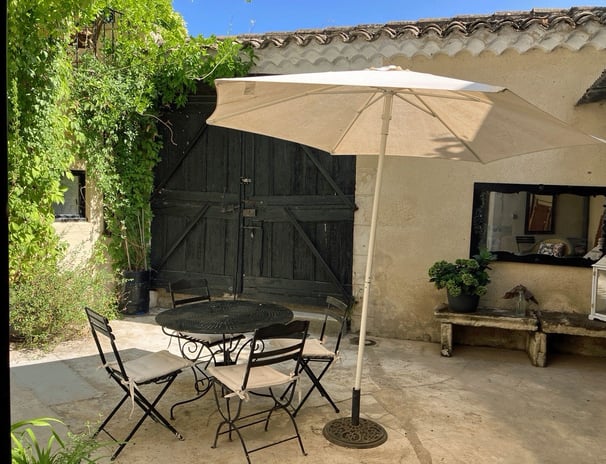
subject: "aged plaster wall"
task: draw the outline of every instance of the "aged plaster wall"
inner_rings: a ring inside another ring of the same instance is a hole
[[[474,182],[536,183],[580,185],[606,185],[606,147],[581,147],[527,155],[484,165],[475,163],[397,158],[386,159],[377,235],[374,280],[369,303],[369,332],[384,336],[437,341],[439,336],[432,309],[445,300],[445,292],[436,290],[427,280],[427,270],[433,262],[442,259],[450,260],[468,256],[471,218],[471,206]],[[410,69],[506,86],[546,111],[585,131],[602,137],[606,137],[606,107],[601,103],[575,107],[575,102],[603,70],[606,54],[590,47],[576,52],[560,49],[547,53],[535,50],[522,54],[512,50],[497,56],[491,53],[474,56],[465,53],[452,57],[444,56],[408,58],[396,56],[385,61]],[[500,262],[493,265],[493,282],[480,304],[506,308],[512,301],[502,299],[502,294],[520,282],[532,290],[544,309],[589,313],[592,270],[566,267]],[[357,178],[357,203],[362,207],[355,217],[355,249],[354,278],[360,295],[363,282],[367,233],[377,160],[366,157],[359,159]]]
[[[433,307],[446,300],[444,290],[438,291],[428,282],[427,270],[436,260],[468,257],[469,250],[473,182],[535,183],[606,186],[606,147],[582,147],[522,156],[485,165],[474,163],[390,157],[386,159],[379,211],[373,277],[369,302],[368,333],[387,337],[439,341],[438,325],[433,318]],[[409,69],[505,86],[548,112],[589,133],[606,138],[606,102],[574,106],[582,94],[602,73],[606,60],[606,29],[602,26],[588,24],[577,28],[559,27],[549,31],[534,27],[522,33],[504,29],[498,34],[482,32],[469,36],[452,35],[445,39],[428,37],[397,40],[385,38],[370,42],[356,41],[349,43],[334,41],[329,45],[309,44],[303,47],[294,45],[257,51],[260,59],[254,73],[288,73],[354,69],[393,64]],[[589,313],[592,269],[501,262],[494,264],[489,292],[480,302],[485,306],[506,307],[513,303],[500,297],[519,282],[531,289],[544,309]],[[359,208],[355,215],[353,283],[357,303],[354,316],[354,331],[359,320],[377,158],[360,156],[357,161],[356,202]]]
[[[63,265],[70,266],[80,264],[86,262],[92,255],[96,241],[100,238],[103,230],[102,215],[102,206],[101,197],[95,187],[94,181],[87,177],[86,186],[86,221],[72,222],[55,222],[53,225],[61,240],[68,244],[68,249]]]

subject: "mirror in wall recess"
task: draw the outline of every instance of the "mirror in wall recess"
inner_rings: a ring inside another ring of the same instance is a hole
[[[470,256],[477,254],[480,249],[488,249],[496,255],[499,261],[590,267],[606,253],[606,187],[554,185],[475,183],[474,187],[470,252]]]

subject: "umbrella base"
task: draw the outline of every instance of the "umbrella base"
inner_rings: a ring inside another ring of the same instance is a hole
[[[387,433],[382,426],[372,421],[360,418],[359,425],[354,425],[351,417],[334,419],[324,426],[323,433],[324,437],[330,442],[343,447],[361,449],[377,447],[384,443],[387,439]]]

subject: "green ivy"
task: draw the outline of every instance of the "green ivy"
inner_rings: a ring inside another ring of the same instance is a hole
[[[105,231],[103,248],[107,250],[115,276],[122,270],[148,268],[152,214],[150,200],[153,187],[153,173],[163,143],[157,130],[165,110],[174,107],[181,107],[200,81],[212,85],[216,78],[246,75],[255,60],[251,50],[245,50],[234,40],[188,36],[182,17],[172,9],[172,0],[9,0],[7,8],[7,33],[8,197],[9,289],[17,287],[24,299],[36,293],[36,276],[40,274],[45,278],[60,268],[67,249],[54,230],[53,204],[63,201],[62,177],[68,176],[76,161],[85,163],[87,179],[102,196]],[[97,32],[95,47],[76,50],[75,42],[78,32]],[[51,321],[28,320],[36,335]],[[25,317],[37,317],[25,309]],[[53,323],[60,326],[60,319]]]
[[[153,186],[153,172],[162,144],[156,126],[161,123],[162,111],[172,106],[182,106],[200,79],[212,85],[215,78],[245,75],[253,62],[253,55],[231,39],[188,37],[182,17],[174,11],[170,0],[63,1],[8,0],[8,44],[7,48],[9,148],[8,165],[9,261],[10,281],[17,281],[33,271],[33,264],[42,261],[57,262],[65,251],[52,227],[54,219],[52,205],[64,199],[60,181],[76,160],[84,160],[89,175],[103,196],[104,212],[109,251],[116,269],[134,269],[148,267],[151,214],[149,200]],[[74,36],[87,27],[100,31],[95,48],[83,49],[75,56]]]

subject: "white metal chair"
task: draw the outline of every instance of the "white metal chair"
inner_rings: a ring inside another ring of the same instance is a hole
[[[234,432],[237,434],[249,464],[251,453],[291,440],[297,439],[302,453],[306,454],[295,419],[290,409],[297,379],[296,373],[300,371],[303,348],[307,334],[309,322],[298,320],[285,325],[278,324],[255,330],[246,362],[217,366],[209,366],[208,371],[213,377],[214,393],[218,409],[223,419],[217,427],[214,442],[212,448],[216,448],[219,436],[228,434],[230,441]],[[289,417],[294,429],[294,434],[249,450],[240,429],[264,422],[266,432],[273,413],[280,410],[284,411]],[[267,408],[267,402],[263,402],[264,408],[242,415],[243,403],[255,404],[255,397],[269,398],[273,404]],[[277,347],[273,347],[270,342],[275,339],[288,340]],[[280,395],[285,390],[290,391],[288,395]],[[237,406],[233,407],[232,401],[237,401]],[[228,430],[221,430],[226,426]]]
[[[149,353],[134,359],[126,361],[122,359],[121,353],[117,347],[115,336],[107,318],[87,307],[85,311],[89,321],[92,335],[99,352],[102,364],[108,374],[124,392],[124,396],[94,433],[95,438],[102,430],[119,445],[111,457],[111,461],[117,457],[142,424],[146,418],[150,417],[173,433],[179,439],[183,441],[183,437],[156,408],[158,403],[179,374],[184,370],[192,366],[191,362],[166,350]],[[117,412],[129,398],[133,409],[136,405],[143,411],[143,415],[123,440],[116,439],[107,428],[108,425]],[[152,384],[164,384],[154,398],[149,399],[145,396],[143,387]],[[107,345],[111,346],[111,354],[104,352]]]

